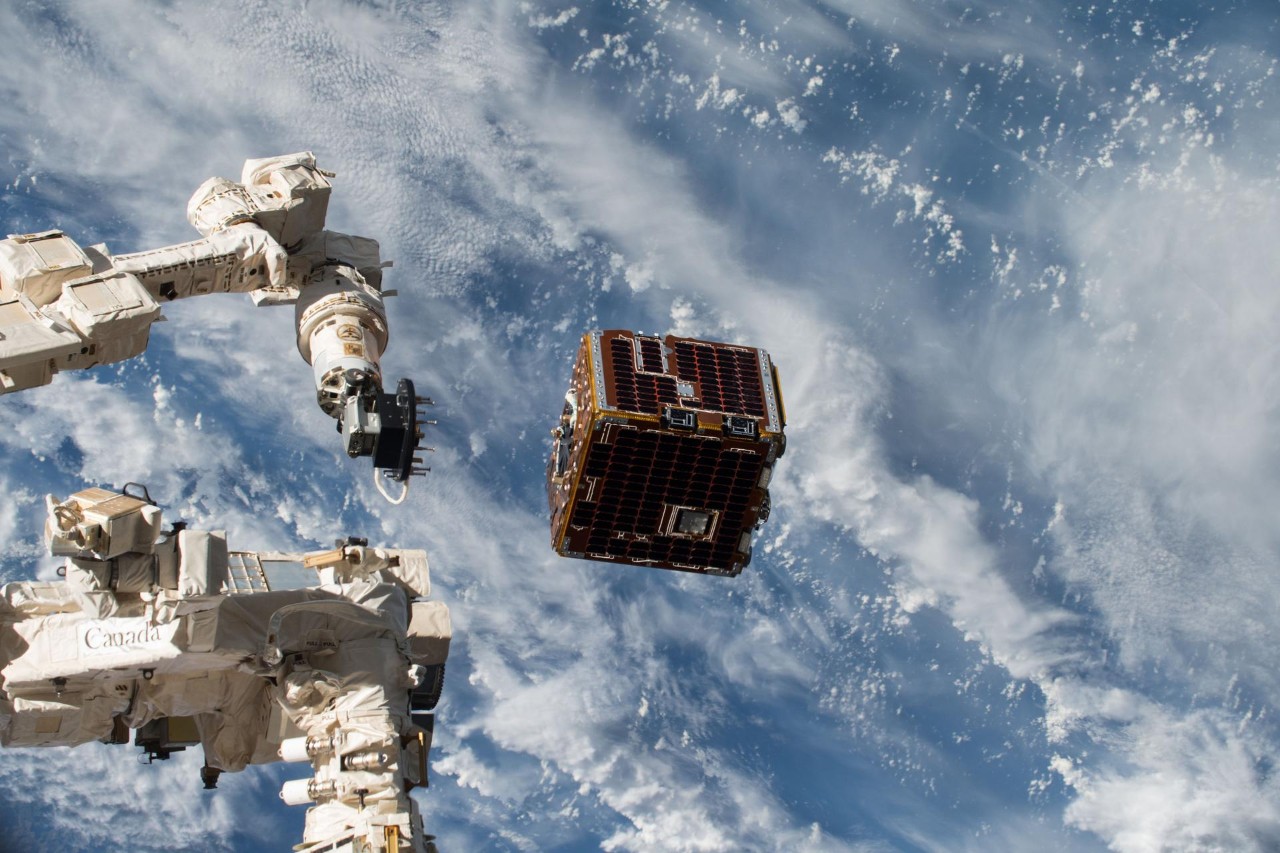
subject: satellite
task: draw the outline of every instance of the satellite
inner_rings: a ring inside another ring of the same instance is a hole
[[[424,853],[432,848],[410,790],[428,784],[427,759],[452,631],[447,605],[432,599],[427,558],[423,551],[372,547],[350,538],[323,552],[291,553],[230,550],[225,532],[163,526],[161,511],[142,487],[116,492],[95,487],[60,500],[48,496],[45,536],[51,555],[66,557],[55,582],[18,581],[0,587],[0,743],[7,747],[75,746],[92,741],[127,745],[130,733],[151,762],[198,744],[205,754],[201,775],[206,788],[215,788],[220,774],[280,759],[311,764],[311,777],[286,782],[280,796],[290,805],[309,803],[301,851]]]
[[[0,395],[48,384],[55,373],[117,362],[142,354],[165,301],[213,293],[248,293],[257,305],[294,305],[298,350],[313,369],[318,405],[336,421],[349,457],[372,457],[378,489],[393,503],[404,500],[410,477],[426,473],[420,455],[426,398],[417,396],[412,381],[401,378],[393,394],[384,391],[379,364],[389,338],[383,298],[395,292],[381,290],[383,263],[376,240],[324,230],[333,174],[319,169],[310,151],[296,154],[246,161],[240,183],[216,177],[203,182],[188,202],[187,216],[203,239],[134,254],[112,255],[103,244],[82,248],[59,230],[12,236],[0,242]],[[402,484],[399,497],[388,495],[385,478]]]
[[[752,532],[766,521],[770,512],[769,484],[775,462],[785,452],[785,413],[776,369],[763,349],[670,336],[662,338],[619,330],[594,331],[583,336],[547,468],[553,548],[563,556],[719,575],[737,576],[750,561]]]

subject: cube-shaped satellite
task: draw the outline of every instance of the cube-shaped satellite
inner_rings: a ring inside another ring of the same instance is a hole
[[[768,518],[770,507],[768,487],[775,462],[785,450],[785,415],[776,369],[763,349],[670,336],[660,338],[616,329],[586,333],[580,347],[548,466],[548,490],[553,548],[564,556],[720,575],[736,576],[750,562],[752,533]]]

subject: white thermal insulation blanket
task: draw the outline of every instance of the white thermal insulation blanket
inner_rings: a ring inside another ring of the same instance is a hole
[[[160,318],[160,306],[136,277],[126,273],[109,272],[65,284],[61,294],[51,307],[91,344],[91,352],[70,359],[65,367],[79,368],[112,363],[136,356],[146,349],[151,324]]]
[[[211,531],[183,530],[178,533],[178,547],[179,561],[177,586],[180,596],[187,597],[219,594],[223,583],[227,576],[229,554],[225,531]]]
[[[65,282],[92,274],[92,263],[81,248],[61,232],[55,230],[25,235],[13,235],[0,242],[0,287],[25,294],[37,306],[48,305],[57,299]]]
[[[60,359],[81,350],[86,344],[74,330],[41,313],[33,302],[23,294],[0,290],[0,370],[7,370],[36,362]],[[52,372],[45,364],[45,373]]]
[[[408,636],[409,655],[415,663],[425,666],[445,663],[448,655],[452,633],[450,613],[446,605],[439,601],[415,601],[412,605]]]

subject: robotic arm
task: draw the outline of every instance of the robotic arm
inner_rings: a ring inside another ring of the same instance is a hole
[[[311,152],[246,161],[240,183],[213,177],[199,187],[188,204],[188,219],[203,236],[200,240],[133,254],[111,255],[104,245],[82,248],[59,230],[12,236],[0,242],[0,395],[50,383],[53,373],[112,363],[139,355],[146,348],[151,324],[161,318],[161,302],[211,293],[244,292],[260,305],[294,304],[298,350],[312,367],[321,410],[336,419],[349,457],[370,456],[377,471],[406,487],[409,477],[426,473],[419,452],[425,421],[420,408],[432,401],[417,396],[411,381],[401,378],[394,393],[384,393],[379,359],[389,340],[382,283],[383,263],[376,240],[324,230],[332,174],[319,169]]]
[[[425,552],[374,547],[347,539],[331,550],[305,554],[229,551],[222,531],[162,530],[161,513],[142,489],[127,490],[88,489],[61,501],[49,498],[45,536],[52,554],[67,558],[56,582],[16,582],[0,587],[0,745],[11,747],[74,746],[94,740],[115,744],[135,743],[151,762],[188,748],[202,746],[204,787],[215,788],[221,773],[279,760],[309,763],[309,776],[284,783],[280,796],[288,805],[309,805],[300,851],[347,853],[429,853],[435,849],[410,790],[427,785],[427,760],[452,632],[448,607],[431,596]]]

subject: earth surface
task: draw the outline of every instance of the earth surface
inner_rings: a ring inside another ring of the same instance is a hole
[[[7,234],[55,228],[121,253],[194,239],[184,203],[206,176],[238,177],[243,159],[311,149],[337,175],[329,226],[381,240],[392,298],[387,376],[409,376],[438,402],[431,477],[396,508],[377,497],[367,466],[345,459],[294,346],[290,313],[226,295],[170,305],[144,356],[0,400],[0,579],[53,576],[40,536],[43,494],[143,481],[171,519],[228,531],[234,548],[308,549],[348,534],[427,551],[456,630],[422,811],[442,850],[1135,851],[1280,849],[1276,651],[1280,555],[1280,287],[1280,33],[1274,3],[843,0],[824,2],[16,2],[0,7],[0,181]],[[549,548],[543,467],[580,335],[599,327],[738,341],[767,349],[780,367],[790,436],[751,566],[734,580],[559,559]],[[286,848],[300,839],[303,815],[276,797],[296,766],[252,768],[201,791],[198,750],[146,767],[130,747],[0,752],[3,849],[251,851]]]

